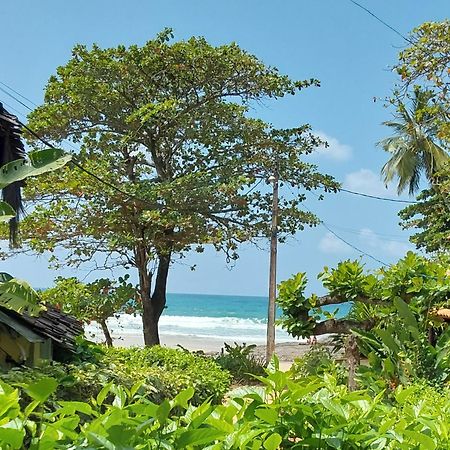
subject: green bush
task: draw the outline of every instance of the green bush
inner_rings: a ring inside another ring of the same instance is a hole
[[[166,398],[172,398],[182,390],[192,386],[195,390],[192,400],[193,404],[199,404],[209,398],[215,403],[220,401],[229,388],[231,378],[229,372],[222,369],[210,358],[182,350],[172,349],[158,346],[141,348],[111,348],[107,350],[101,361],[113,368],[124,377],[128,377],[134,381],[140,379],[155,387],[160,395],[159,400]]]
[[[220,402],[230,385],[230,374],[222,369],[211,359],[189,353],[184,351],[159,347],[150,348],[109,349],[100,354],[96,363],[87,362],[75,364],[61,364],[55,363],[39,368],[23,368],[10,371],[0,375],[0,380],[13,384],[21,384],[33,382],[45,377],[52,377],[60,382],[57,390],[53,395],[51,399],[81,401],[87,401],[92,397],[96,397],[105,384],[111,382],[129,389],[138,381],[143,383],[143,389],[147,398],[157,403],[174,397],[181,391],[189,387],[195,388],[191,403],[199,404],[209,398],[214,403]]]
[[[256,356],[252,353],[256,345],[248,345],[244,344],[240,345],[236,343],[232,346],[225,343],[225,353],[220,355],[215,358],[215,362],[224,369],[229,371],[233,378],[234,382],[240,383],[243,382],[256,382],[254,375],[264,375],[265,359]]]
[[[333,355],[328,346],[319,344],[317,344],[312,346],[303,356],[295,360],[291,368],[291,373],[294,378],[299,378],[311,376],[322,375],[326,373],[331,374],[337,378],[338,382],[342,383],[346,383],[347,374],[346,373],[346,369],[333,358]]]

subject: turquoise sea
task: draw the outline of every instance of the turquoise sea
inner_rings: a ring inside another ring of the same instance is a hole
[[[160,331],[161,335],[193,336],[208,339],[222,339],[229,342],[233,340],[251,343],[264,343],[266,338],[267,297],[251,296],[191,294],[168,294],[167,306],[160,320]],[[122,314],[117,319],[110,322],[111,329],[122,334],[140,332],[142,328],[141,317]],[[285,342],[294,340],[285,332],[279,328],[277,328],[277,342]],[[339,308],[338,318],[346,315],[349,309],[350,304],[341,304]],[[327,309],[334,312],[336,306]]]

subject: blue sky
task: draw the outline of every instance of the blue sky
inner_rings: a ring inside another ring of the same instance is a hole
[[[383,107],[383,98],[389,95],[396,78],[391,69],[405,41],[347,0],[284,1],[254,0],[209,1],[205,0],[140,1],[136,0],[56,1],[18,0],[2,4],[1,16],[3,41],[0,80],[37,103],[41,102],[46,82],[55,69],[69,59],[72,47],[77,43],[113,46],[120,44],[142,44],[165,27],[173,27],[176,39],[185,39],[193,35],[201,35],[214,45],[236,41],[240,46],[295,79],[318,78],[322,84],[320,88],[311,88],[295,96],[259,107],[254,113],[279,127],[295,126],[307,122],[332,145],[312,158],[322,170],[335,176],[347,189],[395,198],[395,188],[385,189],[378,174],[387,157],[375,144],[389,133],[380,123],[390,118],[391,111]],[[394,262],[409,249],[408,236],[398,225],[399,204],[377,201],[340,193],[319,202],[313,196],[305,203],[337,234],[360,249],[387,263]],[[263,244],[261,249],[243,245],[240,258],[233,268],[227,267],[224,256],[209,250],[200,255],[188,255],[183,264],[175,263],[169,279],[169,292],[182,292],[253,295],[267,295],[268,245]],[[306,230],[279,248],[278,279],[282,280],[299,271],[308,272],[312,290],[321,290],[315,276],[324,265],[334,265],[341,259],[361,257],[359,253],[340,241],[323,226]],[[413,2],[409,0],[361,0],[360,2],[404,34],[424,21],[444,19],[450,13],[448,0]],[[48,286],[57,275],[86,277],[87,271],[62,270],[57,272],[48,270],[45,257],[22,256],[2,262],[2,270],[28,280],[35,286]],[[26,109],[0,91],[0,101],[25,115]],[[380,265],[369,258],[362,257],[370,269]],[[192,272],[189,267],[194,264],[198,267]],[[97,273],[88,277],[105,276]]]

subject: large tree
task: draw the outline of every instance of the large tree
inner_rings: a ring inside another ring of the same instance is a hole
[[[254,116],[253,106],[267,100],[295,94],[301,89],[317,84],[316,80],[294,81],[233,44],[213,47],[200,37],[172,43],[170,29],[142,46],[107,48],[76,46],[71,59],[52,76],[46,88],[45,102],[30,115],[29,127],[46,139],[59,143],[67,139],[79,145],[77,164],[32,185],[26,191],[27,200],[40,202],[22,225],[23,246],[41,252],[61,247],[65,249],[63,264],[77,265],[94,260],[105,268],[117,265],[137,268],[143,313],[144,340],[147,345],[159,344],[158,321],[165,306],[167,280],[171,260],[193,248],[202,252],[202,245],[210,244],[226,252],[228,258],[235,258],[238,244],[268,235],[271,209],[271,194],[265,182],[270,175],[277,171],[281,182],[295,188],[297,195],[280,198],[279,228],[281,237],[319,222],[315,216],[300,209],[300,204],[305,198],[304,190],[323,188],[336,191],[337,185],[331,177],[318,173],[315,166],[302,161],[301,156],[312,151],[320,142],[305,125],[290,129],[278,129]]]

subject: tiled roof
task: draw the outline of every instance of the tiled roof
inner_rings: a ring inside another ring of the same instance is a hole
[[[71,351],[75,351],[75,340],[79,335],[83,334],[83,328],[81,323],[73,317],[62,312],[53,306],[47,305],[45,310],[40,313],[39,316],[33,317],[26,314],[19,314],[13,311],[3,308],[0,309],[4,313],[15,319],[20,321],[28,326],[31,330],[40,335],[52,339],[54,345]]]

